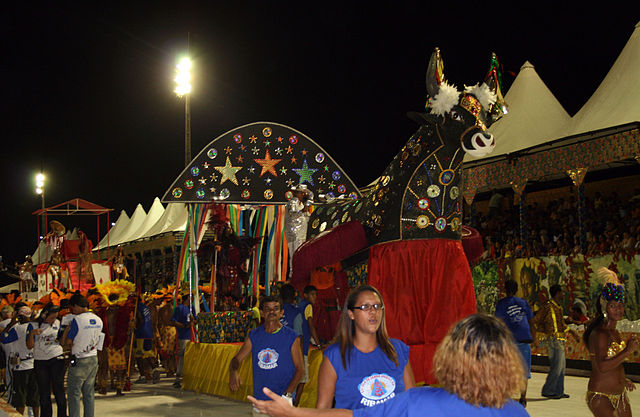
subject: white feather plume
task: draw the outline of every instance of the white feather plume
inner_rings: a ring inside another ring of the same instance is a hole
[[[484,109],[487,109],[496,102],[497,98],[496,94],[490,90],[486,83],[482,83],[481,85],[476,84],[476,85],[470,87],[465,85],[465,93],[473,95],[479,100]]]
[[[603,281],[603,284],[610,283],[612,283],[616,285],[622,285],[616,273],[604,267],[602,267],[598,269],[597,274],[598,278]]]
[[[430,101],[430,105],[431,113],[442,116],[450,111],[459,101],[460,92],[453,86],[443,82],[440,86],[437,94]]]

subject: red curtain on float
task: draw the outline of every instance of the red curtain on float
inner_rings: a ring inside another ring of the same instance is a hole
[[[410,359],[416,382],[437,383],[432,374],[432,359],[437,346],[453,324],[463,318],[476,312],[476,302],[471,273],[460,241],[440,239],[394,241],[370,248],[368,272],[368,283],[379,289],[383,296],[385,304],[386,323],[390,336],[402,340],[410,346]]]

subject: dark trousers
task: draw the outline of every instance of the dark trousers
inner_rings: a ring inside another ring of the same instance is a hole
[[[34,365],[40,396],[40,412],[41,417],[51,417],[52,413],[51,390],[53,392],[57,406],[57,417],[67,417],[67,406],[64,387],[65,360],[53,358],[48,360],[35,360]]]

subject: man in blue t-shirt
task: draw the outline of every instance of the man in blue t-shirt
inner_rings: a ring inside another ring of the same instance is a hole
[[[171,324],[177,329],[178,349],[178,360],[176,374],[176,379],[173,385],[176,388],[180,388],[184,361],[184,355],[187,343],[190,341],[191,335],[191,322],[194,316],[193,310],[189,308],[190,302],[190,294],[186,294],[182,296],[182,303],[177,305],[171,318]]]
[[[254,398],[267,399],[261,390],[264,386],[292,402],[294,392],[304,373],[302,350],[299,336],[291,329],[280,323],[283,311],[280,300],[272,296],[265,296],[260,304],[260,310],[264,320],[264,325],[250,331],[241,348],[231,361],[229,367],[229,384],[231,391],[236,392],[243,383],[238,370],[243,360],[250,355],[252,359]],[[262,415],[255,408],[252,415]]]
[[[531,349],[530,345],[533,341],[535,336],[535,331],[530,322],[533,317],[533,314],[527,301],[521,298],[515,296],[518,289],[518,284],[513,280],[506,280],[505,285],[506,297],[498,301],[495,314],[497,317],[502,319],[513,334],[516,344],[522,355],[526,373],[528,379],[532,378],[531,377],[530,371],[531,367]],[[527,384],[525,380],[524,390],[521,393],[519,401],[522,405],[526,407],[526,398]]]

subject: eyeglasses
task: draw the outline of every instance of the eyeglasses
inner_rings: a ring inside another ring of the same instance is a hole
[[[371,311],[372,308],[376,311],[380,311],[384,309],[384,305],[380,304],[376,304],[370,305],[372,304],[364,304],[362,305],[353,307],[352,310],[358,309],[362,311]]]

